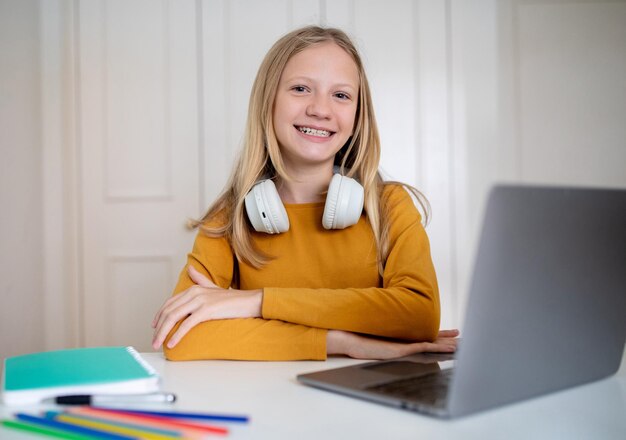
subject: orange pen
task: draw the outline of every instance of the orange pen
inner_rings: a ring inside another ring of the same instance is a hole
[[[207,434],[224,435],[228,435],[228,429],[223,427],[189,422],[185,422],[165,417],[139,414],[129,414],[119,410],[88,407],[74,407],[66,410],[66,413],[87,415],[100,418],[104,420],[132,423],[144,426],[161,427],[166,428],[175,429],[181,432],[187,437],[197,439],[204,438]]]

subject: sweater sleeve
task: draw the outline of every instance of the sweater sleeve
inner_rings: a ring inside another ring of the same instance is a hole
[[[238,319],[207,321],[192,328],[174,348],[167,348],[167,341],[179,326],[180,322],[170,332],[164,345],[164,355],[170,360],[219,359],[248,360],[326,360],[326,330],[297,324],[268,319]],[[236,262],[230,246],[225,238],[212,238],[200,231],[197,237],[192,251],[188,256],[188,263],[223,288],[231,287]],[[174,295],[181,293],[193,285],[185,267],[181,272],[177,285],[174,290]]]
[[[378,336],[409,340],[434,341],[438,332],[440,320],[440,309],[438,287],[427,235],[421,224],[419,214],[407,192],[397,186],[389,192],[391,210],[390,217],[390,250],[384,269],[381,287],[335,289],[321,288],[316,289],[302,288],[265,288],[261,315],[266,319],[275,319],[308,326],[349,331]]]

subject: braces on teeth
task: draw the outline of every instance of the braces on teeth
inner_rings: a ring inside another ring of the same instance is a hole
[[[328,131],[322,130],[318,130],[306,127],[299,127],[299,130],[304,133],[310,135],[328,137],[331,133]]]

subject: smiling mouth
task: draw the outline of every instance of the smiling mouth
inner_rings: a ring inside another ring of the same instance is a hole
[[[308,135],[325,138],[330,137],[330,136],[335,133],[330,131],[317,129],[303,126],[296,126],[297,129],[301,132]]]

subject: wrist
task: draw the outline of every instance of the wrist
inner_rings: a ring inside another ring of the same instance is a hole
[[[337,330],[328,330],[326,338],[327,351],[327,355],[341,354],[348,355],[349,353],[350,341],[351,333],[343,331]]]
[[[262,311],[263,289],[258,289],[256,290],[248,291],[245,293],[248,298],[248,317],[253,318],[258,318],[262,316]]]

